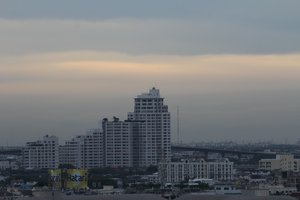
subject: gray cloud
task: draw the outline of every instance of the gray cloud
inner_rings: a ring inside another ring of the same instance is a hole
[[[163,1],[157,0],[150,1],[142,0],[126,0],[128,1],[116,0],[105,1],[99,0],[89,0],[88,2],[80,0],[66,0],[62,1],[56,0],[51,1],[27,0],[4,0],[0,2],[0,18],[17,19],[69,19],[98,20],[107,19],[130,18],[187,18],[197,18],[239,20],[247,20],[259,19],[263,21],[266,19],[274,22],[278,19],[299,19],[299,14],[298,9],[300,5],[299,1],[295,0],[288,0],[284,1],[278,0],[254,0],[245,2],[237,0],[229,0],[225,1],[213,0],[190,0],[186,1],[176,0],[167,0]]]
[[[192,0],[186,1],[176,0],[158,1],[160,0],[148,1],[133,0],[125,1],[118,0],[106,1],[91,0],[87,2],[79,0],[49,1],[30,0],[26,1],[18,0],[6,0],[0,2],[0,17],[1,21],[0,30],[1,54],[29,53],[57,51],[82,50],[114,51],[135,54],[185,54],[185,55],[234,53],[265,54],[299,52],[300,40],[298,36],[300,32],[299,22],[300,18],[299,8],[300,2],[295,0],[288,0],[284,1],[278,0],[254,0],[245,2],[237,0],[220,1],[214,0]]]
[[[1,44],[0,51],[2,55],[23,54],[47,52],[85,50],[106,51],[121,52],[131,54],[197,55],[202,54],[266,54],[300,52],[300,30],[292,30],[281,28],[277,30],[273,27],[263,27],[251,24],[236,23],[233,21],[214,21],[198,19],[146,19],[142,20],[132,19],[117,19],[115,20],[98,21],[90,22],[85,21],[59,20],[0,20],[0,40]]]

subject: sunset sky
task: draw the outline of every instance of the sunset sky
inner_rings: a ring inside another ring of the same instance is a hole
[[[111,0],[107,1],[95,0],[54,0],[50,1],[32,0],[2,0],[0,4],[0,132],[1,136],[0,145],[22,145],[27,141],[37,140],[47,133],[59,136],[61,142],[81,134],[90,128],[97,128],[99,119],[117,116],[124,120],[128,112],[133,110],[133,98],[154,86],[159,88],[172,116],[172,140],[176,141],[176,111],[178,105],[180,110],[180,139],[184,142],[218,141],[229,140],[240,142],[272,141],[278,143],[296,143],[300,136],[300,0],[253,0],[249,1],[233,0],[220,1],[216,0],[151,0]]]

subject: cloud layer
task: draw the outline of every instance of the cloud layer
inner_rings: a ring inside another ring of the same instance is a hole
[[[15,55],[46,52],[77,51],[83,51],[87,50],[120,52],[139,55],[145,54],[182,55],[217,54],[274,54],[299,52],[300,40],[299,38],[300,30],[292,28],[299,22],[292,23],[290,27],[273,27],[268,24],[266,26],[249,23],[244,24],[236,21],[214,21],[207,19],[117,19],[94,21],[72,20],[35,19],[31,20],[14,20],[0,19],[0,51],[1,55]]]
[[[299,91],[300,61],[300,54],[278,55],[217,55],[181,56],[131,55],[119,53],[113,53],[85,51],[81,52],[65,52],[1,58],[0,63],[0,94],[2,98],[1,103],[1,131],[4,143],[13,135],[18,135],[21,130],[25,131],[23,137],[18,137],[15,142],[20,144],[28,138],[37,138],[43,133],[54,132],[64,140],[78,134],[84,133],[85,129],[97,126],[97,120],[106,117],[119,116],[125,118],[127,112],[133,110],[133,97],[147,90],[154,85],[160,88],[162,94],[170,106],[170,110],[174,115],[177,105],[180,105],[182,135],[183,141],[221,140],[230,138],[237,141],[250,140],[254,138],[265,140],[283,141],[287,138],[294,140],[298,139],[298,122],[300,110],[298,103],[300,99]],[[175,116],[173,116],[173,129],[176,129]]]

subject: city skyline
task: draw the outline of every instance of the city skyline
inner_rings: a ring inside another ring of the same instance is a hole
[[[84,135],[76,136],[62,145],[59,145],[57,137],[47,135],[42,138],[44,139],[33,142],[27,142],[23,150],[23,161],[25,169],[44,168],[56,168],[60,165],[70,165],[79,168],[83,168],[87,169],[103,167],[141,167],[154,166],[163,161],[171,161],[170,120],[170,114],[168,111],[168,105],[164,105],[164,98],[160,96],[160,90],[152,87],[147,93],[143,93],[134,98],[134,110],[128,113],[128,118],[123,121],[116,117],[111,121],[104,117],[101,124],[102,129],[91,129]]]
[[[62,141],[68,140],[75,135],[83,135],[87,129],[97,127],[98,121],[104,117],[126,119],[126,111],[133,110],[132,97],[154,86],[160,89],[168,105],[171,116],[172,141],[177,142],[177,126],[176,111],[178,105],[180,112],[180,139],[184,142],[193,142],[231,140],[239,142],[248,141],[271,141],[281,143],[294,143],[299,140],[300,98],[300,55],[299,2],[292,0],[282,1],[274,0],[243,2],[232,0],[224,2],[207,0],[182,2],[182,1],[109,1],[92,1],[88,4],[83,1],[62,1],[41,2],[34,0],[23,2],[15,0],[0,1],[0,130],[1,138],[0,145],[22,145],[27,141],[33,141],[47,134],[55,134]]]

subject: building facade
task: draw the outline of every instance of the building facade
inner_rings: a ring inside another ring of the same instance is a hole
[[[139,121],[135,136],[134,135],[135,140],[134,145],[135,150],[133,151],[138,155],[134,156],[138,166],[144,166],[157,165],[161,160],[169,161],[171,154],[171,139],[170,118],[170,114],[168,111],[168,106],[164,104],[164,98],[161,97],[158,89],[152,87],[148,93],[144,93],[137,96],[134,100],[134,112],[128,114],[128,119],[130,120]]]
[[[53,136],[45,135],[42,140],[37,141],[33,142],[27,142],[23,150],[23,167],[27,169],[40,169],[44,168],[53,169],[58,167],[59,163],[59,155],[58,148],[59,150],[58,138],[55,136]]]
[[[178,162],[161,162],[159,165],[159,175],[161,182],[166,183],[179,183],[183,181],[187,181],[191,179],[212,179],[216,181],[225,181],[232,180],[234,175],[233,166],[233,162],[231,162],[227,159],[225,159],[214,161],[205,161],[203,158],[197,161],[193,161],[185,160]]]
[[[300,159],[296,159],[295,160],[294,155],[276,155],[276,158],[274,159],[263,159],[259,160],[259,169],[262,170],[271,171],[275,170],[288,171],[299,172],[300,170]]]
[[[155,165],[162,161],[170,161],[171,153],[171,142],[170,115],[167,105],[164,105],[164,98],[161,97],[158,89],[152,88],[148,92],[137,96],[134,100],[134,111],[128,114],[128,120],[122,121],[115,117],[110,121],[105,118],[102,122],[102,129],[90,129],[87,134],[78,136],[69,141],[66,141],[64,145],[58,147],[58,142],[54,142],[55,146],[55,159],[53,165],[48,164],[54,159],[40,161],[41,152],[50,150],[47,142],[40,141],[32,143],[27,143],[24,152],[24,156],[25,160],[24,165],[29,168],[53,168],[59,164],[68,164],[78,168],[120,167],[143,167]]]
[[[104,159],[104,136],[103,132],[99,129],[89,129],[85,135],[78,136],[69,141],[65,141],[65,145],[59,147],[59,154],[60,164],[67,164],[72,165],[77,168],[97,168],[105,166]]]
[[[15,161],[4,160],[0,160],[0,171],[3,170],[11,169],[15,170],[19,169],[19,166],[17,162]]]
[[[105,165],[112,167],[133,167],[133,122],[129,121],[119,121],[119,118],[114,117],[113,121],[109,121],[105,118],[102,122],[103,130],[105,137]]]

